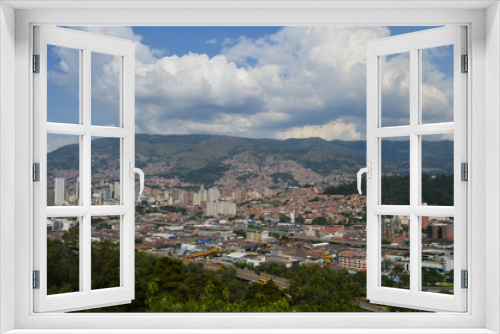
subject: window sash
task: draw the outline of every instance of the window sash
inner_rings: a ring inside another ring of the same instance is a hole
[[[40,182],[34,183],[34,270],[40,270],[40,289],[33,289],[35,312],[70,311],[131,302],[134,296],[134,180],[129,177],[129,162],[134,162],[134,128],[135,124],[134,95],[135,56],[134,45],[130,41],[61,28],[41,26],[35,27],[34,46],[34,53],[40,55],[40,73],[34,74],[34,116],[34,161],[40,163]],[[79,89],[79,124],[67,124],[47,122],[47,45],[54,45],[80,50]],[[47,295],[47,235],[45,221],[49,217],[79,217],[79,281],[80,290],[76,292],[52,295]],[[79,135],[79,176],[80,180],[79,205],[47,207],[47,134]],[[91,52],[96,52],[120,56],[121,62],[120,91],[120,127],[91,126]],[[120,215],[120,287],[95,290],[91,290],[91,216]],[[91,206],[91,136],[100,136],[120,139],[120,205]]]
[[[467,310],[467,289],[461,289],[460,270],[467,270],[467,182],[460,182],[460,162],[467,162],[467,102],[466,75],[460,73],[460,56],[467,53],[465,40],[466,32],[465,27],[456,26],[440,28],[414,33],[385,38],[369,42],[367,52],[367,163],[372,166],[371,177],[367,179],[367,297],[371,302],[402,307],[430,310],[463,312]],[[421,105],[420,98],[421,87],[420,62],[420,50],[445,45],[454,45],[454,122],[429,124],[420,124],[419,118]],[[422,270],[422,234],[419,221],[421,216],[454,216],[454,296],[420,291]],[[446,207],[424,206],[420,204],[421,192],[421,135],[454,133],[454,206]],[[407,215],[410,219],[410,290],[381,287],[381,215]],[[410,124],[406,126],[382,127],[381,120],[381,102],[380,57],[403,52],[410,52]],[[410,205],[381,205],[381,139],[408,135],[410,143]]]

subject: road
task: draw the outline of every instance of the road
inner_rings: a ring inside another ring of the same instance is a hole
[[[267,281],[272,279],[277,286],[281,288],[289,288],[290,284],[288,280],[282,277],[272,275],[262,272],[258,274],[254,271],[245,269],[235,268],[236,272],[237,272],[236,276],[237,278],[256,283],[264,283],[263,280]],[[183,260],[183,262],[190,263],[202,263],[205,269],[214,270],[219,270],[224,266],[208,262],[201,262],[197,261]]]
[[[366,242],[347,241],[343,240],[334,240],[317,238],[297,237],[289,237],[298,240],[305,240],[315,242],[322,242],[320,243],[326,242],[332,244],[337,244],[354,246],[361,247],[366,247]],[[382,248],[387,249],[409,250],[409,245],[382,245]]]
[[[273,280],[276,285],[281,288],[287,288],[291,285],[290,284],[288,280],[282,277],[272,275],[262,272],[261,272],[257,275],[255,271],[249,270],[236,268],[237,272],[237,277],[243,279],[254,282],[262,282],[261,279],[268,280]]]
[[[366,301],[358,301],[357,303],[359,307],[360,307],[365,310],[372,312],[389,312],[389,310],[383,306],[375,305],[371,304]]]
[[[268,281],[272,279],[276,285],[280,288],[285,289],[290,287],[289,281],[285,278],[268,274],[269,273],[261,272],[258,274],[253,270],[242,269],[232,267],[237,271],[236,277],[240,279],[255,283],[264,283],[264,280]],[[208,262],[204,262],[192,260],[182,259],[182,260],[176,257],[166,256],[178,260],[180,260],[185,263],[191,263],[202,264],[205,269],[212,270],[218,270],[225,266]]]

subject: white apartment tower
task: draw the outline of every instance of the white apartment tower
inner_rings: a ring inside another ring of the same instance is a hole
[[[199,194],[200,198],[200,202],[207,202],[208,194],[206,189],[202,188],[201,190],[200,188]]]
[[[194,193],[193,198],[193,205],[196,206],[197,206],[201,205],[200,195],[198,193]]]
[[[55,178],[55,187],[54,192],[55,190],[55,196],[54,201],[55,205],[60,206],[64,204],[65,198],[65,178]]]
[[[208,202],[217,202],[219,201],[220,193],[217,187],[213,187],[208,190]]]
[[[120,198],[120,182],[114,182],[114,188],[113,199],[118,200],[119,202]]]
[[[234,202],[224,201],[221,201],[217,202],[208,202],[206,208],[206,214],[207,216],[218,217],[222,216],[225,217],[230,216],[234,217],[236,214],[236,205]]]

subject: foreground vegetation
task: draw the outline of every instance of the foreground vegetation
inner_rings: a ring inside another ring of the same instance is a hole
[[[166,257],[156,256],[135,250],[135,299],[129,304],[90,310],[85,312],[364,312],[358,302],[366,297],[366,273],[349,274],[346,270],[336,270],[317,264],[304,265],[288,268],[275,264],[265,264],[259,267],[260,271],[287,278],[291,284],[288,289],[280,289],[272,280],[265,283],[249,283],[236,278],[236,269],[232,267],[224,267],[218,270],[206,270],[201,263],[190,263],[186,264],[179,260]],[[74,227],[59,240],[48,240],[48,294],[55,294],[78,291],[79,285],[78,227]],[[92,243],[92,288],[96,289],[119,286],[119,246],[109,241]],[[392,280],[385,280],[388,286],[401,287]],[[391,311],[412,311],[395,308],[386,308]],[[439,279],[429,279],[428,285],[432,285]]]
[[[441,174],[432,176],[423,173],[422,178],[422,200],[429,205],[453,206],[454,176]],[[383,176],[381,180],[381,195],[382,203],[386,205],[409,205],[410,184],[410,180],[409,176]],[[326,187],[324,191],[324,195],[346,195],[357,194],[357,182],[348,182],[338,186]],[[363,179],[362,186],[362,192],[366,195],[366,183]]]
[[[251,284],[236,278],[236,269],[223,267],[219,270],[207,270],[197,263],[185,264],[178,260],[165,257],[154,256],[137,250],[135,256],[136,283],[135,298],[131,304],[91,310],[95,312],[354,312],[361,311],[356,302],[365,295],[366,274],[351,275],[345,270],[336,271],[319,265],[308,265],[286,268],[274,265],[265,265],[266,270],[287,278],[291,284],[290,289],[282,290],[271,280],[264,284],[257,283]],[[78,259],[77,244],[78,228],[73,228],[70,232],[65,234],[61,240],[48,240],[48,289],[50,294],[78,291]],[[100,288],[116,286],[119,281],[119,248],[116,244],[106,241],[92,244],[92,288]]]

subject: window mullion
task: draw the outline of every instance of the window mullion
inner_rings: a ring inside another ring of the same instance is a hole
[[[130,212],[130,208],[124,205],[94,205],[90,207],[90,213],[94,216],[109,216],[122,215],[126,214]]]
[[[91,290],[91,217],[89,212],[82,218],[82,230],[80,233],[81,237],[80,246],[81,252],[82,254],[80,259],[81,263],[80,272],[80,278],[82,282],[81,290],[89,294]]]
[[[82,205],[85,207],[90,207],[91,203],[91,134],[90,130],[91,120],[91,53],[90,49],[84,49],[83,54],[81,82],[82,120],[83,125],[87,130],[83,136],[82,144],[83,148],[81,151],[82,177],[81,184],[82,194]]]
[[[412,130],[410,126],[397,126],[395,127],[381,127],[374,129],[373,130],[373,135],[380,138],[401,137],[405,136],[409,136]]]
[[[455,127],[454,122],[448,122],[444,123],[424,124],[422,124],[418,125],[417,127],[413,128],[413,132],[419,135],[431,135],[448,134],[452,134],[454,133],[454,129]]]
[[[418,286],[419,279],[418,270],[420,262],[419,255],[419,217],[413,211],[419,204],[420,196],[420,150],[419,137],[415,132],[419,122],[419,93],[420,89],[419,60],[419,50],[413,47],[410,51],[410,126],[411,130],[410,137],[410,206],[411,210],[410,219],[410,290],[413,294],[418,290]]]
[[[88,195],[85,185],[86,176],[83,174],[85,167],[85,151],[88,150],[87,146],[84,142],[85,132],[83,134],[77,133],[80,135],[79,146],[79,170],[80,176],[78,193],[79,191],[79,207],[86,208],[83,203],[87,204],[85,199]],[[84,292],[85,286],[84,270],[85,260],[84,252],[85,228],[86,224],[84,216],[79,216],[79,283],[79,290]],[[87,107],[87,102],[83,100],[83,94],[84,84],[83,77],[84,73],[83,69],[84,63],[84,54],[83,50],[80,50],[79,69],[79,119],[80,121],[75,130],[84,127],[84,111],[84,107]],[[49,122],[48,126],[50,126]]]
[[[82,165],[81,196],[82,205],[90,210],[83,216],[82,237],[80,244],[81,250],[81,275],[83,282],[83,291],[87,293],[91,292],[91,217],[90,213],[91,199],[91,132],[87,130],[82,139],[81,161]],[[81,78],[81,95],[82,111],[81,113],[83,126],[90,130],[91,122],[91,50],[86,47],[83,51],[83,56],[81,68],[82,73]]]

